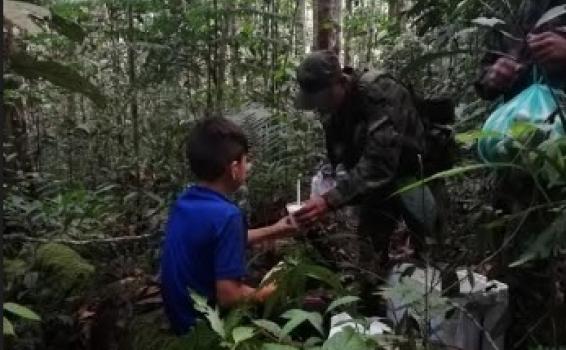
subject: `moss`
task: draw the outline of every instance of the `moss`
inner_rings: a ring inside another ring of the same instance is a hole
[[[69,247],[62,244],[52,243],[48,243],[39,247],[37,251],[37,266],[47,271],[59,282],[62,288],[67,290],[82,288],[93,274],[95,270],[94,266],[84,259],[75,251]]]

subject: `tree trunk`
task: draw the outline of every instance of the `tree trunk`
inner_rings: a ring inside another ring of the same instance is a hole
[[[305,0],[298,0],[298,4],[296,21],[295,26],[295,43],[294,48],[295,56],[301,57],[305,52],[305,13],[306,9],[305,4]]]
[[[137,190],[136,203],[136,213],[137,221],[136,230],[140,228],[141,218],[141,195],[140,166],[139,162],[140,158],[139,145],[140,138],[139,121],[136,87],[135,55],[134,44],[133,11],[132,5],[128,5],[128,65],[130,89],[130,108],[133,130],[133,144],[135,159],[135,186]]]
[[[240,84],[238,74],[238,69],[240,61],[239,48],[238,40],[236,40],[236,36],[238,28],[237,16],[234,12],[230,17],[229,23],[230,27],[229,29],[230,37],[232,38],[230,46],[231,47],[230,62],[230,69],[232,84],[232,98],[236,104],[240,102],[238,100],[240,95],[239,86]],[[229,1],[229,5],[231,9],[236,9],[238,5],[237,0]]]
[[[366,62],[366,68],[370,68],[372,63],[372,53],[375,30],[375,24],[371,21],[369,26],[368,33],[367,41]],[[376,0],[371,0],[370,7],[371,19],[375,18],[374,17],[376,4]]]
[[[400,30],[402,23],[402,16],[401,12],[403,7],[403,0],[388,0],[388,16],[390,20],[391,23],[394,23],[394,26],[396,30]]]
[[[313,12],[316,16],[313,15],[316,30],[315,47],[316,50],[332,50],[339,54],[340,50],[340,43],[339,34],[340,30],[339,21],[337,17],[340,13],[341,5],[341,0],[318,0],[316,8]]]
[[[345,26],[343,26],[344,30],[344,65],[346,66],[350,66],[352,62],[351,51],[351,31]],[[352,1],[354,0],[346,0],[346,18],[349,19],[352,14]]]
[[[215,111],[215,115],[221,115],[223,111],[224,99],[224,92],[225,66],[226,62],[225,58],[227,50],[227,39],[228,31],[227,20],[228,16],[222,16],[218,4],[218,0],[215,0],[214,4],[215,12],[214,22],[215,22],[214,30],[215,34],[214,36],[215,40],[215,58],[214,71],[216,96]],[[224,10],[226,8],[222,5]]]

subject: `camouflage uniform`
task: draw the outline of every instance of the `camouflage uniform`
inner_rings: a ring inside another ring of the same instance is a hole
[[[342,107],[339,112],[326,118],[323,122],[329,159],[334,167],[342,164],[347,171],[345,175],[338,179],[336,187],[323,196],[334,210],[349,205],[358,205],[360,209],[359,233],[364,237],[370,237],[373,244],[371,251],[381,252],[380,265],[386,262],[390,235],[396,228],[400,220],[411,221],[404,215],[404,209],[397,198],[389,198],[397,188],[398,180],[405,177],[416,177],[419,173],[418,155],[424,152],[424,129],[414,106],[410,92],[391,77],[377,72],[368,72],[361,75],[352,75],[352,87]],[[362,259],[367,259],[368,252],[362,252]],[[420,230],[413,225],[413,231]]]

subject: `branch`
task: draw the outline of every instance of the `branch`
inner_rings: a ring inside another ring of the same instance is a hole
[[[39,243],[56,243],[72,245],[84,245],[102,243],[114,243],[129,242],[143,240],[147,239],[155,235],[155,233],[149,233],[145,234],[136,236],[124,236],[108,238],[100,238],[88,240],[60,239],[53,239],[33,237],[27,236],[23,234],[11,234],[3,236],[4,241],[21,241]]]

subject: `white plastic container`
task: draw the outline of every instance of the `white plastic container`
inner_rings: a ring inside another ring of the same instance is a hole
[[[457,270],[460,292],[460,297],[449,298],[448,305],[456,305],[450,318],[446,318],[444,313],[435,313],[431,310],[429,318],[430,341],[440,345],[465,350],[492,350],[504,348],[504,335],[507,328],[506,315],[509,303],[508,285],[497,281],[488,281],[485,276],[475,273],[470,276],[466,269]],[[410,276],[402,277],[404,272],[413,265],[403,264],[392,269],[388,278],[389,287],[399,286],[402,278],[412,280],[411,286],[416,286],[423,299],[426,291],[425,285],[428,284],[429,298],[439,300],[442,287],[440,280],[440,271],[430,268],[425,276],[425,269],[415,269]],[[411,306],[402,305],[401,297],[396,297],[388,300],[388,318],[395,322],[399,321]]]
[[[303,204],[304,203],[299,204],[295,202],[296,203],[289,203],[286,205],[286,209],[289,215],[291,221],[294,226],[298,226],[298,224],[295,219],[294,216],[294,214],[300,210],[302,208]]]

